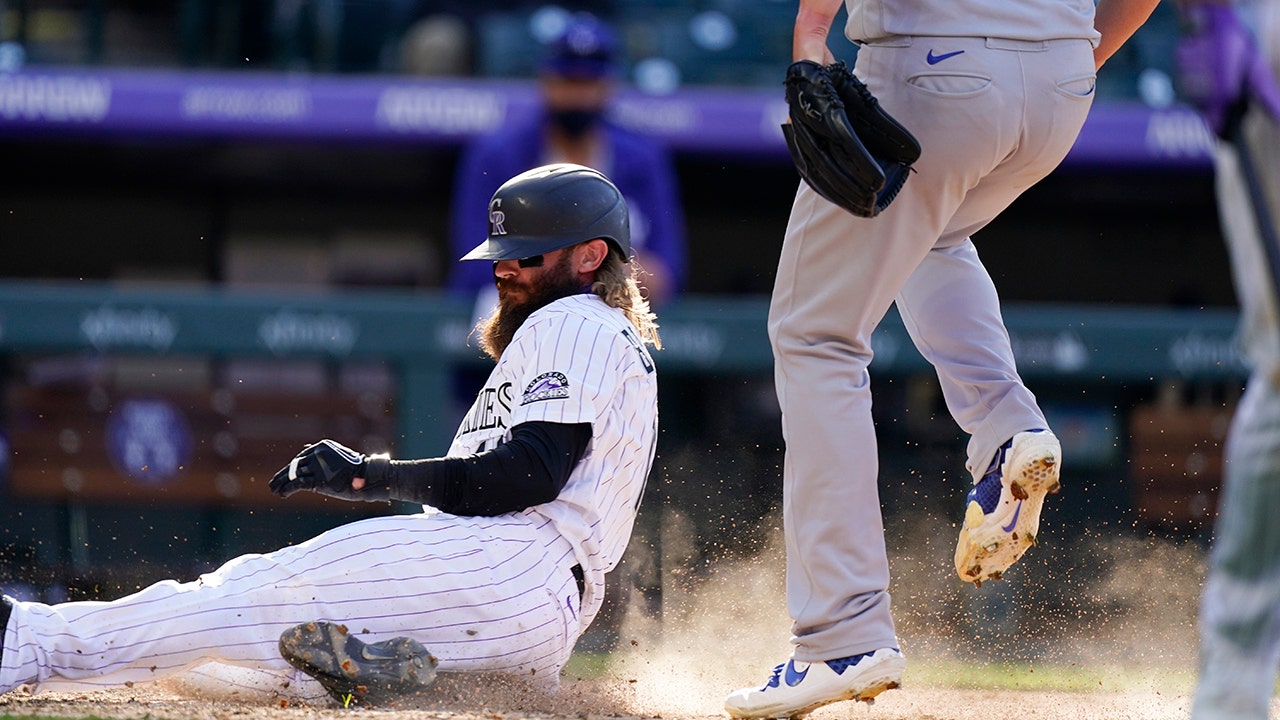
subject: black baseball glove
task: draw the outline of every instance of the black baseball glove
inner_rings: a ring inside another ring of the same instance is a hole
[[[389,501],[389,488],[371,482],[358,491],[352,487],[352,480],[357,477],[365,478],[367,465],[371,458],[326,438],[305,448],[292,461],[277,472],[269,484],[270,491],[285,498],[303,489],[339,499],[370,501]]]
[[[790,153],[800,175],[811,188],[824,198],[860,217],[874,217],[887,207],[900,191],[921,151],[919,143],[911,133],[880,107],[876,98],[842,61],[826,66],[802,59],[788,67],[785,83],[790,121],[782,126]]]

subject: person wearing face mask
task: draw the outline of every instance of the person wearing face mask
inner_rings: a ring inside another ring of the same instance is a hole
[[[567,162],[590,167],[609,176],[624,195],[631,212],[631,238],[641,286],[647,300],[656,306],[669,301],[683,289],[686,271],[686,252],[683,216],[673,164],[666,149],[651,139],[626,130],[610,121],[609,111],[620,68],[618,36],[606,22],[584,11],[571,16],[562,32],[549,44],[537,81],[541,103],[538,112],[477,140],[464,150],[459,162],[452,201],[451,253],[454,258],[463,255],[485,227],[471,209],[490,198],[504,178],[543,164]],[[449,290],[474,300],[477,318],[488,316],[495,303],[494,277],[490,269],[471,262],[458,265],[448,280]]]

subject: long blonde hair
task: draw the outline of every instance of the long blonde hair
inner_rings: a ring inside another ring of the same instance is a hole
[[[595,280],[591,287],[592,292],[598,296],[609,306],[621,309],[639,334],[642,341],[653,345],[655,349],[661,349],[662,345],[656,321],[656,314],[651,310],[649,301],[645,299],[635,278],[639,266],[633,261],[624,261],[619,253],[611,247],[606,259],[597,270]]]

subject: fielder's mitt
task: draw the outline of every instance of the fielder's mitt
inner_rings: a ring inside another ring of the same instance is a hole
[[[864,84],[855,77],[844,63],[838,62],[825,67],[811,61],[797,61],[788,68],[785,83],[790,121],[782,126],[789,150],[798,172],[809,186],[822,197],[860,217],[874,217],[887,207],[898,194],[921,151],[916,138],[884,110]]]

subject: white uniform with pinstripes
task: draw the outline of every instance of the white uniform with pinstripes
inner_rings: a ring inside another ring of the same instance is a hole
[[[626,546],[653,458],[657,425],[656,376],[653,361],[623,314],[590,294],[554,301],[529,317],[497,364],[450,448],[451,456],[470,454],[502,442],[513,425],[532,420],[592,424],[591,443],[557,500],[522,512],[493,517],[459,517],[435,511],[370,519],[341,526],[304,543],[267,554],[242,556],[191,583],[164,581],[117,601],[45,604],[16,601],[5,634],[0,691],[26,684],[34,690],[86,690],[160,679],[212,661],[206,668],[237,666],[235,681],[300,697],[319,697],[318,684],[293,670],[277,653],[278,636],[290,626],[313,619],[343,622],[371,643],[403,634],[415,637],[440,659],[440,671],[494,671],[518,674],[552,690],[577,638],[601,606],[604,574],[615,566]],[[583,567],[587,589],[581,603],[571,566]]]

